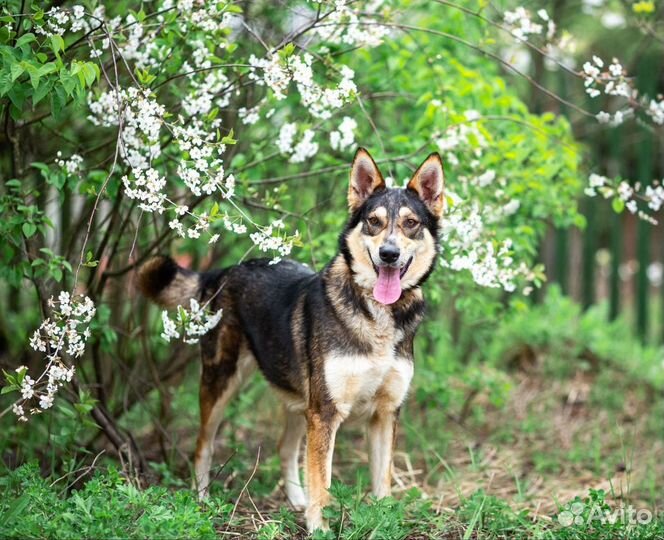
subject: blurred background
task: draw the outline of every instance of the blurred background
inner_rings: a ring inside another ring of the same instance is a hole
[[[664,290],[662,286],[664,243],[662,224],[654,226],[627,212],[616,214],[611,207],[611,201],[585,197],[580,204],[586,227],[566,230],[548,229],[541,251],[549,283],[558,283],[564,292],[586,307],[599,302],[607,302],[610,319],[624,314],[640,338],[649,343],[661,343],[664,338],[663,300]],[[636,16],[640,9],[647,12],[658,3],[587,0],[546,2],[537,5],[545,7],[559,25],[572,35],[576,45],[563,62],[578,71],[593,54],[605,59],[619,58],[641,92],[655,97],[664,91],[661,22],[656,19],[644,20]],[[569,117],[575,135],[587,148],[587,161],[595,172],[636,182],[646,186],[663,177],[664,155],[661,129],[644,122],[630,121],[610,129],[591,118],[575,115],[575,111],[522,81],[519,90],[532,111],[551,111]],[[570,84],[569,77],[555,64],[523,47],[506,48],[504,56],[565,99],[596,113],[612,109],[611,97],[590,98],[579,84]]]

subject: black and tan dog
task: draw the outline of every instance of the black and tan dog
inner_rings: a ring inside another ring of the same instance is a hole
[[[220,324],[202,338],[202,371],[200,391],[200,428],[195,456],[195,483],[202,498],[207,492],[214,439],[226,405],[256,365],[285,402],[286,426],[279,446],[286,492],[293,506],[305,508],[308,530],[325,527],[321,508],[327,504],[336,431],[345,419],[358,418],[367,421],[373,495],[380,497],[390,494],[392,454],[397,418],[413,374],[413,338],[423,314],[424,303],[420,287],[434,267],[437,251],[437,235],[443,208],[443,171],[440,156],[433,154],[419,167],[405,189],[388,189],[372,157],[363,149],[357,150],[352,166],[348,196],[351,217],[339,240],[340,253],[319,273],[290,260],[271,265],[265,260],[252,260],[226,269],[203,273],[182,269],[166,256],[149,260],[140,270],[139,284],[143,294],[165,307],[187,304],[192,296],[202,301],[212,297],[211,309],[224,309]],[[298,465],[301,442],[306,434],[306,496],[301,486]]]

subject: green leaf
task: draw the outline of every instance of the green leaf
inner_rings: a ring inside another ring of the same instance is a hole
[[[55,54],[59,57],[59,51],[64,51],[65,47],[64,41],[62,37],[58,35],[52,35],[50,38],[51,48]]]
[[[237,143],[237,140],[233,138],[234,133],[233,128],[231,128],[229,134],[222,138],[221,141],[224,144],[233,145]]]
[[[12,33],[12,32],[9,27],[5,26],[1,26],[0,29],[0,43],[5,43],[9,42],[10,37]]]
[[[38,87],[34,92],[32,97],[32,101],[33,105],[37,105],[49,92],[52,89],[54,82],[53,80],[45,80],[47,81],[42,81]]]
[[[16,63],[12,64],[10,69],[11,77],[12,82],[13,82],[23,74],[25,70],[23,66],[19,63]]]
[[[12,118],[16,121],[20,121],[23,119],[22,112],[23,103],[25,98],[24,92],[13,92],[13,91],[9,93],[9,97],[12,102],[10,109],[10,114]]]
[[[214,120],[217,116],[219,112],[219,108],[218,107],[214,107],[207,115],[206,118],[209,122],[210,121]]]
[[[51,107],[53,114],[56,119],[60,118],[63,110],[67,103],[67,93],[65,89],[61,86],[56,86],[53,92],[50,93],[51,103]],[[61,72],[61,76],[64,71],[63,69]]]
[[[623,200],[619,198],[614,198],[612,201],[612,207],[615,212],[619,214],[622,213],[625,207],[625,204]]]
[[[35,224],[31,222],[25,222],[22,226],[22,231],[26,238],[29,238],[33,236],[37,230],[37,228]]]
[[[95,260],[92,251],[88,251],[86,254],[86,261],[84,262],[84,266],[89,267],[94,267],[98,266],[99,262],[99,261]],[[69,269],[71,273],[71,266]]]
[[[55,63],[51,62],[49,62],[42,65],[42,66],[38,68],[38,72],[42,75],[46,75],[51,73],[55,71],[56,67]]]
[[[26,33],[19,38],[16,43],[16,47],[20,48],[26,45],[35,41],[36,41],[36,37],[34,34],[30,33]]]
[[[74,69],[76,69],[76,72],[80,71],[78,64],[72,65],[72,72],[70,73],[65,69],[60,70],[60,81],[63,89],[67,96],[71,96],[77,84],[77,80],[73,77],[74,73]]]
[[[140,83],[147,86],[153,81],[155,80],[156,76],[151,74],[148,70],[142,70],[137,67],[134,71]]]
[[[32,64],[26,64],[26,70],[29,74],[31,85],[35,91],[39,85],[39,81],[42,75],[39,72],[39,68]]]
[[[295,45],[292,43],[287,43],[283,48],[278,51],[278,54],[281,59],[285,59],[290,56],[292,55],[295,50]]]
[[[98,66],[94,63],[90,62],[86,62],[83,66],[83,70],[82,71],[86,82],[88,86],[92,86],[96,79],[98,79],[100,75],[100,71]],[[153,81],[155,77],[151,75],[152,79]]]
[[[11,74],[7,71],[0,71],[0,97],[4,96],[8,92],[11,90],[13,82],[11,78]]]

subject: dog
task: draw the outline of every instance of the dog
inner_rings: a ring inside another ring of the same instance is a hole
[[[256,366],[285,403],[285,428],[278,447],[286,494],[293,507],[304,510],[308,531],[328,528],[321,511],[328,502],[336,431],[344,421],[355,419],[367,422],[372,492],[377,498],[390,495],[392,458],[397,420],[414,372],[413,340],[425,308],[421,287],[434,268],[438,250],[438,232],[444,204],[444,180],[441,156],[432,153],[415,172],[405,188],[388,188],[374,160],[366,150],[359,147],[352,162],[348,192],[349,219],[339,239],[339,253],[318,273],[299,263],[287,259],[272,265],[268,259],[251,260],[225,269],[199,273],[179,267],[171,258],[160,256],[150,259],[139,269],[138,286],[145,296],[166,308],[187,305],[191,298],[210,302],[211,310],[223,309],[221,322],[201,339],[200,425],[195,454],[195,488],[203,499],[207,494],[214,440],[226,406]],[[307,494],[300,483],[299,458],[301,443],[306,434],[305,474]]]

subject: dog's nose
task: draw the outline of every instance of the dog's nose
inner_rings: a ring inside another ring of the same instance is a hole
[[[399,258],[400,252],[399,248],[391,244],[386,244],[381,246],[379,250],[379,255],[381,260],[386,263],[393,263]]]

